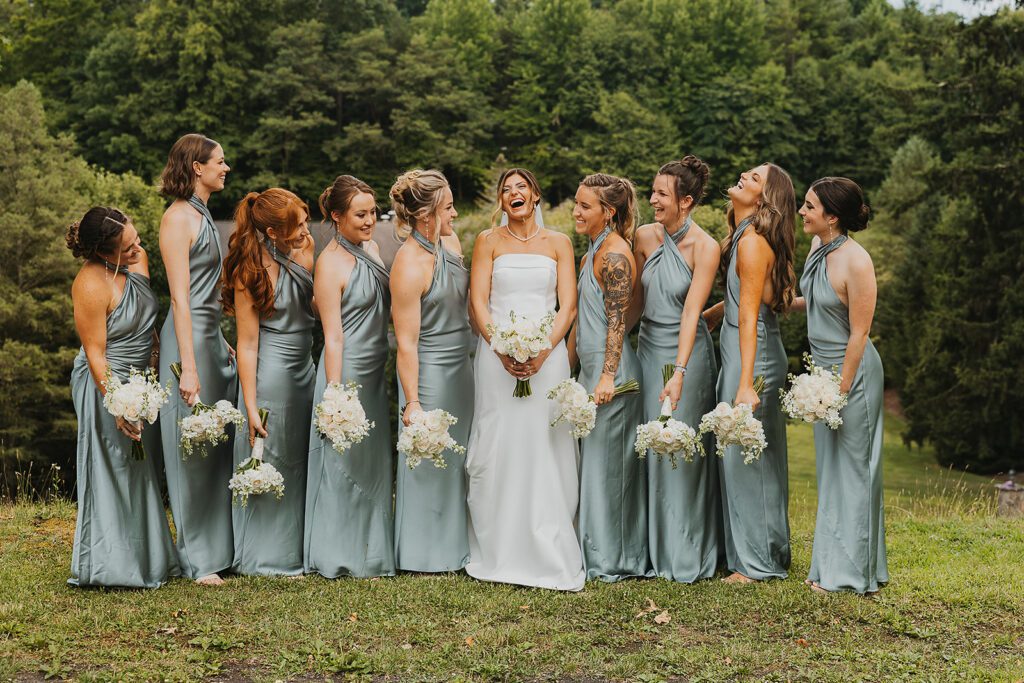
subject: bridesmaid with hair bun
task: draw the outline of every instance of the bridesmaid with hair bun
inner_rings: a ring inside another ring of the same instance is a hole
[[[793,307],[806,309],[809,341],[814,364],[824,368],[837,367],[841,375],[840,391],[848,394],[848,403],[840,412],[843,422],[835,431],[821,422],[814,425],[817,471],[818,506],[810,572],[807,581],[815,591],[847,591],[871,595],[889,580],[886,555],[882,487],[883,399],[884,375],[881,360],[869,337],[877,291],[874,269],[869,253],[849,236],[866,228],[870,213],[860,186],[845,177],[826,177],[813,182],[800,209],[805,232],[814,237],[800,282],[803,295]]]

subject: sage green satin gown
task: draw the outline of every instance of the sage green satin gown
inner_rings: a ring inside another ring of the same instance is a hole
[[[318,432],[314,421],[310,428],[308,472],[304,529],[304,566],[307,573],[318,573],[330,579],[345,575],[360,577],[393,575],[395,571],[393,495],[394,469],[385,367],[388,350],[387,334],[390,315],[389,275],[387,269],[358,246],[337,235],[337,243],[357,259],[342,296],[341,311],[344,340],[341,383],[355,382],[361,386],[358,395],[367,417],[376,424],[362,441],[340,454]],[[327,382],[323,354],[321,354],[312,405],[320,403]]]
[[[643,396],[635,393],[616,397],[611,402],[598,407],[595,428],[582,442],[579,529],[587,578],[613,582],[623,578],[650,575],[647,532],[647,483],[646,462],[637,457],[634,449],[637,425],[643,422]],[[596,252],[611,231],[608,227],[590,246],[578,280],[578,312],[576,324],[576,342],[581,368],[578,380],[590,393],[596,387],[604,366],[608,326],[604,294],[594,275],[593,262]],[[626,337],[615,379],[616,386],[632,379],[641,380],[641,367],[633,349]]]
[[[192,412],[178,393],[178,383],[170,369],[171,363],[181,362],[172,312],[169,310],[160,334],[161,352],[159,366],[160,382],[172,386],[171,397],[159,415],[168,492],[176,533],[176,544],[182,575],[194,579],[225,570],[232,566],[234,549],[231,514],[231,496],[228,485],[232,472],[232,440],[207,449],[205,457],[198,452],[185,460],[181,454],[179,421]],[[194,194],[188,203],[202,215],[200,231],[189,252],[190,287],[189,296],[194,354],[200,383],[200,400],[211,405],[220,400],[236,401],[237,395],[237,372],[221,330],[220,282],[222,269],[222,255],[218,234],[208,209]]]
[[[312,306],[313,280],[310,271],[273,249],[267,249],[279,266],[274,292],[274,311],[270,317],[260,321],[257,368],[256,405],[269,410],[263,456],[264,461],[274,466],[284,477],[285,491],[281,500],[272,494],[251,496],[246,505],[233,504],[234,557],[233,571],[248,575],[297,575],[303,572],[303,526],[313,392],[316,373],[311,355],[312,333],[315,322]],[[241,431],[234,444],[234,466],[250,457],[252,449]],[[243,395],[239,389],[238,408],[248,418]]]
[[[468,445],[473,416],[474,386],[470,350],[473,339],[469,323],[467,305],[469,274],[462,264],[462,258],[448,251],[438,244],[441,255],[436,257],[431,285],[421,299],[421,321],[418,345],[418,398],[424,412],[441,408],[458,418],[458,422],[449,428],[450,435],[463,447]],[[399,453],[396,474],[396,517],[395,538],[397,567],[405,571],[438,572],[460,570],[469,561],[467,495],[465,456],[448,451],[443,454],[448,468],[440,469],[425,461],[410,471],[404,453]],[[435,254],[435,245],[414,230],[411,235],[421,247]],[[399,405],[405,405],[405,396],[399,381]],[[404,428],[399,419],[399,432]]]
[[[78,510],[69,583],[73,585],[148,588],[157,587],[179,573],[175,552],[161,495],[157,462],[160,457],[159,425],[144,424],[142,435],[147,454],[144,460],[133,460],[131,440],[117,429],[115,419],[103,405],[103,398],[90,373],[84,349],[76,357],[71,376],[71,391],[78,422],[77,465],[76,469]],[[147,278],[121,268],[126,279],[122,298],[106,320],[107,337],[105,355],[110,371],[123,381],[127,380],[131,366],[143,371],[149,364],[158,305]]]
[[[788,457],[785,419],[781,409],[779,390],[786,384],[788,363],[775,313],[766,304],[761,304],[756,325],[757,338],[754,377],[764,375],[766,386],[760,395],[761,403],[754,415],[763,425],[767,447],[758,460],[744,465],[740,446],[730,446],[719,463],[723,501],[727,569],[753,579],[786,578],[791,559],[788,512]],[[741,367],[738,326],[740,285],[736,267],[737,246],[744,231],[750,229],[751,219],[745,219],[736,229],[728,259],[724,318],[720,338],[722,365],[717,384],[718,401],[733,404],[737,392]]]
[[[652,567],[656,575],[670,580],[688,583],[714,576],[720,555],[724,553],[718,465],[713,455],[695,458],[690,464],[678,458],[678,468],[673,469],[668,459],[649,452],[647,456],[648,490],[648,537]],[[692,222],[689,217],[684,225],[672,235],[663,227],[663,242],[648,258],[640,275],[644,293],[644,305],[639,332],[638,356],[643,369],[644,421],[656,419],[662,410],[659,396],[664,386],[662,368],[676,363],[682,312],[694,275],[677,247],[689,230]],[[700,316],[691,353],[686,366],[682,394],[672,417],[696,429],[702,416],[715,407],[717,367],[712,339],[704,320]],[[705,440],[705,451],[714,453],[712,437]]]
[[[814,425],[817,472],[818,507],[809,579],[827,590],[842,590],[860,593],[873,592],[889,580],[886,555],[882,485],[883,399],[883,369],[880,357],[869,339],[848,396],[848,404],[840,413],[844,423],[835,431],[821,422]],[[841,372],[850,334],[848,307],[839,298],[828,279],[826,256],[847,241],[847,236],[841,236],[814,251],[808,258],[800,282],[807,309],[808,335],[814,363],[827,369],[837,366]]]

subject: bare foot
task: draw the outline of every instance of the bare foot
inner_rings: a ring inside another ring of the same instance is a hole
[[[812,591],[821,594],[829,594],[832,592],[820,586],[817,582],[810,582],[810,587]]]
[[[303,574],[297,574],[295,575],[288,575],[286,578],[290,580],[304,580],[307,576]]]
[[[757,582],[757,580],[746,576],[738,572],[733,572],[735,573],[721,579],[724,583],[733,584],[752,584]]]
[[[196,579],[196,584],[207,586],[217,586],[224,585],[224,581],[218,574],[214,573]]]

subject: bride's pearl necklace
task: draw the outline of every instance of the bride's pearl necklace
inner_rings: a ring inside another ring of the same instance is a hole
[[[538,225],[536,230],[531,234],[525,237],[521,237],[516,234],[511,230],[510,226],[506,224],[505,227],[507,232],[510,236],[523,243],[527,242],[535,237],[540,233],[541,227]]]

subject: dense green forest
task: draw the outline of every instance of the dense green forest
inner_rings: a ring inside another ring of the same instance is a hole
[[[247,190],[284,185],[311,202],[337,173],[355,173],[384,192],[398,171],[414,166],[439,167],[449,178],[462,206],[482,201],[499,166],[515,163],[535,169],[553,206],[571,196],[581,175],[596,170],[629,175],[645,193],[659,164],[687,153],[699,154],[713,166],[707,209],[719,213],[737,173],[761,161],[774,161],[791,172],[799,194],[818,176],[847,175],[864,185],[876,214],[870,231],[857,236],[873,255],[881,286],[873,337],[884,359],[888,385],[901,393],[912,441],[932,440],[941,462],[985,472],[1024,467],[1024,134],[1024,8],[1007,9],[966,22],[955,15],[923,11],[912,2],[898,9],[880,0],[12,0],[0,4],[0,436],[0,467],[8,478],[21,462],[68,463],[74,459],[75,420],[66,383],[77,346],[68,291],[77,266],[61,243],[63,228],[93,202],[115,203],[130,212],[151,248],[163,203],[152,186],[172,142],[184,132],[200,131],[222,142],[234,171],[211,208],[222,217]],[[803,318],[787,321],[787,349],[798,358]]]

